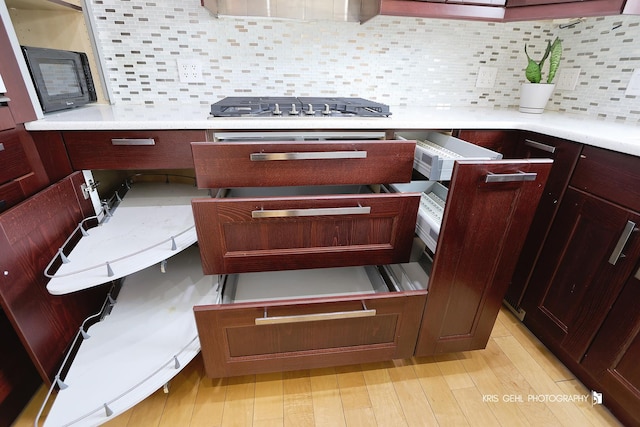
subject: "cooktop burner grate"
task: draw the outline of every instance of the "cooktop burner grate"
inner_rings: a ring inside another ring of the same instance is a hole
[[[228,97],[211,105],[211,116],[216,117],[387,117],[391,114],[387,105],[360,98],[318,97]]]

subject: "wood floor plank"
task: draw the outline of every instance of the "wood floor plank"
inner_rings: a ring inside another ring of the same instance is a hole
[[[380,427],[399,427],[407,425],[401,405],[388,372],[387,366],[394,366],[390,363],[384,363],[363,365],[364,368],[363,373],[376,421],[376,425]]]
[[[509,390],[505,388],[505,381],[501,380],[491,369],[487,364],[480,352],[474,351],[458,354],[461,362],[473,380],[484,404],[488,406],[495,416],[501,425],[513,427],[532,425],[527,420],[523,412],[519,409],[520,403],[515,401],[512,397],[519,396],[523,396],[515,390]]]
[[[353,410],[372,408],[372,406],[362,369],[359,365],[352,365],[348,366],[335,368],[340,394],[344,411],[359,412]]]
[[[196,364],[202,378],[199,384],[193,412],[190,427],[208,427],[221,425],[226,395],[226,379],[212,379],[207,377],[204,373],[204,368],[202,358],[203,357],[199,356],[194,359],[192,363]]]
[[[510,336],[515,337],[518,341],[532,356],[551,378],[556,381],[575,379],[575,377],[531,332],[506,308],[502,307],[498,317],[508,331]]]
[[[545,401],[546,397],[561,394],[563,393],[552,378],[542,368],[528,351],[519,342],[513,335],[508,337],[498,337],[494,339],[502,350],[512,362],[534,390],[534,398],[538,401]],[[559,421],[561,425],[571,426],[582,425],[590,425],[589,421],[575,405],[555,402],[550,402],[546,404]]]
[[[320,426],[333,426],[337,427],[346,425],[336,374],[334,368],[325,368],[323,369],[315,369],[310,371],[311,390],[313,403],[313,412],[315,425]]]
[[[284,423],[285,427],[313,427],[315,423],[310,376],[309,371],[283,372],[283,393]]]
[[[474,387],[467,388],[458,388],[451,391],[457,400],[470,426],[486,427],[487,426],[498,426],[499,423],[492,411],[490,407],[483,402],[481,393]]]
[[[557,383],[558,387],[567,395],[583,395],[589,397],[584,401],[580,401],[576,403],[576,405],[590,422],[595,426],[601,426],[620,427],[622,424],[617,421],[603,405],[593,405],[591,401],[591,390],[587,389],[582,383],[577,380],[569,380],[565,381],[561,381]]]
[[[201,380],[201,372],[197,369],[195,364],[190,364],[181,371],[181,375],[178,375],[171,380],[169,387],[169,391],[162,416],[159,425],[161,427],[188,426],[192,417],[200,380]]]
[[[416,358],[416,364],[414,367],[417,377],[438,422],[442,426],[468,426],[467,420],[450,388],[433,358]]]
[[[244,376],[232,377],[228,379],[226,397],[224,405],[221,426],[226,427],[235,427],[252,426],[253,422],[253,417],[255,390],[255,376]]]
[[[268,420],[284,420],[283,407],[283,387],[282,372],[273,373],[256,375],[255,397],[254,408],[254,422]]]
[[[160,389],[144,400],[144,405],[139,404],[132,408],[130,417],[127,426],[130,427],[150,427],[159,426],[160,420],[162,416],[168,395],[161,389]]]
[[[408,426],[412,427],[417,426],[433,426],[437,425],[437,420],[425,395],[414,369],[413,363],[402,363],[388,368],[389,375],[403,410]]]
[[[460,388],[466,388],[473,387],[474,385],[473,381],[458,358],[456,353],[450,353],[448,354],[438,355],[434,357],[438,366],[450,389],[453,390]]]
[[[530,424],[535,426],[542,425],[547,425],[551,426],[561,424],[545,403],[532,401],[529,401],[528,396],[536,393],[532,387],[520,373],[516,367],[497,344],[494,339],[490,339],[485,350],[479,353],[487,365],[496,376],[500,379],[503,386],[502,394],[515,395],[519,394],[523,396],[523,402],[518,404],[519,410],[523,413]]]

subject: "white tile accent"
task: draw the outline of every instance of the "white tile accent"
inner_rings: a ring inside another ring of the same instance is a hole
[[[253,18],[215,18],[196,0],[177,2],[166,0],[91,0],[98,41],[106,58],[105,71],[116,104],[198,103],[206,105],[230,95],[360,96],[393,105],[495,106],[501,108],[516,108],[526,63],[523,47],[526,41],[532,55],[540,56],[547,40],[560,35],[565,49],[561,67],[581,67],[582,73],[574,91],[556,90],[549,107],[553,110],[575,112],[613,121],[640,122],[640,108],[637,97],[624,92],[634,68],[640,68],[640,53],[637,48],[640,36],[640,16],[621,16],[587,19],[573,28],[560,29],[550,21],[499,23],[379,16],[364,24],[337,22],[307,22]],[[177,58],[201,61],[204,83],[180,83],[176,63]],[[477,72],[480,66],[499,68],[494,88],[476,88]]]

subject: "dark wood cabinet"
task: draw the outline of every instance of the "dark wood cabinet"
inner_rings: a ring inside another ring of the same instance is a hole
[[[420,333],[416,348],[416,355],[420,356],[484,348],[488,340],[523,243],[552,164],[551,160],[508,160],[488,162],[461,161],[456,164],[452,178],[429,284],[429,291]],[[532,180],[518,180],[518,175],[529,174]],[[497,179],[491,183],[491,176]]]
[[[205,132],[197,130],[166,130],[158,131],[146,130],[144,131],[64,131],[62,135],[73,169],[78,170],[112,169],[119,170],[148,169],[190,169],[194,167],[190,144],[193,142],[206,140]]]
[[[431,18],[462,19],[488,21],[499,21],[503,20],[505,11],[501,5],[473,4],[458,2],[434,2],[410,0],[381,0],[380,10],[380,14],[384,15],[401,16],[409,16]]]
[[[640,189],[637,184],[640,180],[639,159],[635,157],[585,145],[535,267],[521,305],[525,311],[524,324],[590,388],[605,393],[605,404],[622,420],[630,425],[638,424],[640,413],[637,409],[640,405],[639,380],[637,365],[639,348],[640,312],[637,305],[640,252]]]
[[[617,299],[595,337],[592,343],[580,365],[595,378],[598,384],[598,391],[604,392],[604,402],[612,408],[621,421],[628,425],[640,425],[640,370],[637,365],[640,360],[640,310],[638,310],[638,301],[640,301],[640,265],[637,265],[634,275],[628,279]]]
[[[618,15],[622,13],[626,0],[522,0],[507,0],[506,8],[504,17],[506,21],[536,20],[566,18]]]
[[[524,321],[537,335],[577,363],[581,360],[627,278],[631,273],[636,260],[640,258],[640,233],[636,232],[640,221],[640,214],[605,201],[570,187],[550,231],[550,236],[541,254],[521,306],[527,312]]]

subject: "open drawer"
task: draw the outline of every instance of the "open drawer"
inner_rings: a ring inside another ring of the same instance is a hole
[[[444,181],[449,181],[451,178],[455,160],[489,160],[502,159],[502,154],[448,135],[437,132],[403,132],[400,137],[411,140],[416,140],[413,168],[424,176],[429,180]]]
[[[445,208],[449,189],[437,181],[413,181],[409,183],[391,184],[388,187],[389,191],[394,193],[421,192],[420,205],[417,218],[415,232],[431,251],[435,253]]]
[[[287,187],[276,189],[234,189],[224,198],[193,199],[192,206],[205,274],[218,274],[363,265],[375,265],[405,262],[409,259],[420,198],[420,193],[376,194],[359,194],[357,190],[349,186],[344,189],[316,187]],[[304,195],[255,196],[252,194],[294,194],[299,188]]]
[[[261,139],[245,141],[241,139],[237,141],[213,142],[193,142],[192,149],[198,188],[255,187],[321,185],[366,184],[390,182],[410,182],[416,141],[376,140],[338,140],[272,141]]]
[[[305,369],[412,357],[426,299],[430,261],[424,256],[419,262],[382,267],[367,266],[241,274],[226,276],[218,304],[194,306],[194,311],[207,376],[214,378],[268,372]]]

